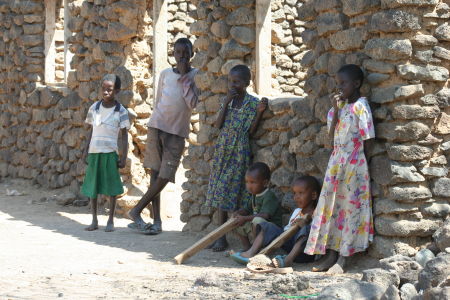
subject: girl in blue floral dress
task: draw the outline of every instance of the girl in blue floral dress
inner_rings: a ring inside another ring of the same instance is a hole
[[[221,129],[219,136],[216,142],[215,151],[206,199],[207,204],[218,209],[219,219],[220,226],[226,222],[228,213],[235,211],[238,207],[239,203],[245,203],[250,199],[250,195],[245,189],[245,185],[244,181],[245,173],[251,162],[251,154],[249,138],[256,130],[263,113],[267,107],[268,98],[263,98],[261,102],[256,98],[248,94],[245,89],[250,85],[251,74],[250,69],[244,65],[237,65],[231,69],[228,78],[228,91],[227,96],[223,99],[217,120],[214,126]],[[228,246],[225,235],[211,245],[212,250],[216,252],[225,250]]]

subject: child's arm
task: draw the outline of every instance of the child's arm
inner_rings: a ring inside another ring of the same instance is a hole
[[[92,136],[92,133],[93,129],[91,125],[89,132],[88,131],[87,142],[83,151],[82,155],[82,159],[87,165],[88,163],[87,158],[90,144]]]
[[[196,72],[194,74],[188,73],[185,74],[180,77],[179,81],[181,82],[183,90],[183,97],[187,106],[191,109],[195,108],[198,102],[198,98],[199,92],[195,84],[194,78],[193,77],[195,76]]]
[[[126,164],[126,162],[128,151],[128,133],[127,128],[123,128],[120,130],[121,138],[121,145],[120,150],[121,148],[118,164],[118,168],[124,168]]]
[[[257,107],[257,113],[251,125],[249,132],[250,136],[253,136],[255,133],[257,129],[261,119],[264,112],[267,108],[268,103],[268,99],[265,97],[263,97]]]
[[[221,129],[225,120],[225,119],[227,112],[229,103],[233,100],[233,98],[237,96],[238,95],[234,89],[229,89],[227,93],[227,96],[223,99],[221,107],[219,111],[219,114],[217,118],[215,124],[214,122],[214,127]]]
[[[338,101],[340,97],[340,95],[334,94],[330,96],[330,99],[332,103],[334,111],[333,112],[333,116],[329,130],[328,134],[330,139],[331,139],[332,144],[334,141],[334,135],[336,126],[338,122],[339,114]]]

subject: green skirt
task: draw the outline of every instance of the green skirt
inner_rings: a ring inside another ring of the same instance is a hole
[[[118,156],[116,152],[109,153],[88,153],[88,164],[85,177],[81,189],[82,194],[91,198],[96,198],[98,194],[110,196],[114,196],[122,194],[124,191],[117,165],[118,163]]]

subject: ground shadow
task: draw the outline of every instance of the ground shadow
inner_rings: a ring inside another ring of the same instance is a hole
[[[90,221],[89,211],[87,207],[59,206],[55,201],[38,204],[32,204],[32,200],[36,200],[55,192],[50,190],[32,188],[33,194],[28,196],[12,197],[0,196],[0,211],[10,216],[8,220],[24,221],[31,224],[28,226],[37,226],[58,233],[71,236],[78,239],[110,247],[121,248],[128,251],[147,253],[149,259],[161,262],[175,262],[172,258],[196,242],[203,235],[182,232],[177,229],[169,228],[161,234],[156,236],[146,236],[125,227],[131,221],[119,217],[115,219],[116,231],[112,233],[103,232],[107,216],[100,217],[100,231],[88,232],[83,230]],[[199,267],[230,268],[242,268],[223,253],[215,253],[209,250],[203,250],[185,262],[190,266]],[[374,266],[374,262],[370,258],[360,256],[355,264],[352,263],[348,272],[355,273],[365,268]],[[310,270],[312,264],[295,264],[295,271],[301,271]]]

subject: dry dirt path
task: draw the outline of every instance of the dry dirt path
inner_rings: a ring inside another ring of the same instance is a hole
[[[87,207],[59,206],[55,202],[31,203],[45,196],[50,196],[58,192],[32,186],[30,182],[19,180],[4,180],[0,185],[0,299],[178,299],[281,299],[273,293],[271,285],[273,275],[250,276],[244,269],[222,254],[218,254],[205,250],[189,260],[187,264],[179,266],[173,263],[173,257],[196,241],[200,237],[180,232],[182,224],[176,220],[171,220],[164,223],[164,233],[153,237],[141,235],[127,228],[128,220],[121,218],[115,219],[116,231],[108,234],[102,230],[106,221],[106,215],[100,216],[99,221],[101,227],[99,231],[87,232],[82,229],[91,222]],[[346,278],[335,278],[323,276],[314,281],[315,287],[310,292],[316,291],[321,285]],[[25,196],[6,196],[6,188],[26,192]],[[346,276],[359,277],[358,272]],[[205,277],[207,283],[198,280]]]

